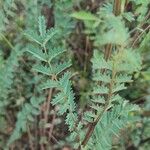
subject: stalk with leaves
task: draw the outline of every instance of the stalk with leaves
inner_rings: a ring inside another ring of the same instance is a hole
[[[72,16],[76,18],[84,21],[86,26],[89,28],[88,33],[89,35],[89,30],[103,26],[100,36],[96,33],[97,37],[91,37],[91,39],[94,39],[96,47],[101,46],[104,50],[104,54],[101,54],[97,51],[95,51],[92,61],[93,67],[93,80],[95,81],[95,85],[93,89],[91,108],[91,111],[85,112],[85,119],[88,123],[88,128],[86,132],[85,136],[82,141],[81,146],[88,147],[90,141],[89,141],[92,136],[96,134],[95,132],[99,126],[105,124],[103,119],[107,113],[107,120],[109,121],[113,112],[117,107],[122,107],[118,105],[123,105],[123,98],[119,96],[119,91],[126,89],[125,84],[131,82],[133,73],[140,70],[141,62],[140,58],[130,47],[126,47],[126,42],[128,42],[128,38],[129,36],[127,30],[126,30],[122,19],[120,14],[123,14],[122,8],[126,4],[119,0],[115,0],[113,5],[107,4],[99,11],[100,19],[99,16],[95,16],[89,13],[81,12],[74,13]],[[109,136],[105,135],[105,137],[97,136],[102,138],[97,139],[96,143],[98,149],[109,149],[111,144],[103,141],[109,141]],[[114,125],[111,129],[115,135],[119,131],[114,129],[116,128],[120,129],[122,126]],[[90,21],[95,25],[90,28]],[[121,121],[123,126],[123,120],[119,119],[118,122]],[[115,114],[113,120],[117,119]]]
[[[66,118],[66,122],[68,125],[70,130],[72,130],[75,126],[76,121],[77,119],[77,115],[75,111],[74,94],[71,87],[71,81],[70,83],[71,74],[70,72],[66,72],[64,73],[62,72],[71,66],[71,64],[69,60],[65,62],[58,62],[59,55],[65,52],[65,50],[64,49],[60,47],[56,47],[54,39],[54,37],[58,32],[58,30],[54,28],[47,31],[46,30],[46,25],[45,20],[43,16],[39,17],[39,27],[38,25],[39,31],[39,36],[38,34],[33,32],[34,31],[27,31],[25,34],[29,39],[37,44],[35,47],[32,43],[28,46],[27,51],[30,53],[37,59],[38,63],[39,64],[32,68],[46,77],[45,78],[43,83],[41,83],[41,90],[49,89],[48,90],[48,95],[46,99],[46,100],[41,99],[40,97],[39,102],[40,103],[35,103],[35,98],[31,99],[31,103],[26,103],[22,110],[18,115],[18,120],[16,126],[16,128],[10,138],[8,142],[8,146],[9,145],[20,136],[22,131],[26,131],[27,129],[27,120],[32,121],[34,120],[32,116],[33,115],[38,115],[38,110],[40,110],[41,105],[41,102],[44,102],[45,109],[44,110],[44,123],[43,136],[46,136],[47,133],[46,126],[49,122],[50,104],[55,105],[57,104],[60,108],[58,112],[59,115],[63,115],[66,112],[68,112]],[[54,89],[58,91],[57,94],[53,95],[53,91]],[[51,97],[54,96],[53,98]]]

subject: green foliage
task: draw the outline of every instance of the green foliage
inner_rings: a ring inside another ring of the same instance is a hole
[[[32,97],[30,101],[30,103],[26,103],[23,107],[21,111],[19,112],[17,116],[17,120],[15,129],[11,135],[7,143],[7,147],[8,146],[14,142],[16,140],[20,138],[23,132],[27,132],[28,128],[30,122],[34,122],[35,121],[34,117],[40,114],[40,106],[43,101],[43,98],[40,98]]]
[[[88,34],[91,35],[91,39],[94,40],[95,46],[98,47],[99,45],[112,44],[123,45],[121,46],[126,45],[129,37],[127,30],[121,16],[117,16],[117,18],[113,13],[112,4],[108,3],[106,3],[97,13],[97,15],[93,17],[98,18],[96,19],[92,19],[93,22],[91,22],[91,18],[90,20],[83,18],[80,17],[81,20],[83,20],[87,29],[84,31]],[[81,12],[76,13],[79,14],[83,12]],[[77,16],[72,16],[75,17]],[[85,11],[84,13],[86,13]],[[89,18],[91,17],[87,17]],[[97,34],[98,33],[100,34]],[[93,36],[94,35],[96,36]]]
[[[22,51],[20,51],[20,47],[18,46],[16,47],[14,48],[16,49],[13,49],[9,57],[6,62],[6,64],[4,60],[4,63],[0,69],[1,74],[0,75],[0,94],[1,92],[0,99],[0,107],[1,113],[3,112],[4,114],[4,110],[3,110],[10,102],[8,98],[8,93],[11,88],[11,84],[12,86],[14,76],[15,68],[16,67],[18,66],[18,56],[19,58],[22,54]]]
[[[119,131],[123,128],[127,126],[127,124],[131,123],[136,119],[130,114],[134,111],[136,111],[138,110],[137,106],[132,105],[127,103],[127,101],[123,101],[125,102],[122,102],[110,111],[109,112],[105,112],[100,122],[98,122],[98,123],[93,134],[93,135],[90,140],[88,146],[84,149],[93,149],[93,146],[95,150],[104,149],[102,150],[107,150],[112,149],[112,145],[113,137],[115,136],[119,138]]]
[[[137,7],[135,12],[139,15],[137,21],[139,22],[143,22],[145,20],[145,16],[148,10],[149,1],[147,0],[141,1],[143,0],[131,0],[139,7]]]
[[[128,1],[124,0],[105,1],[63,0],[35,0],[37,1],[29,0],[0,0],[0,7],[0,94],[0,149],[61,149],[70,148],[87,150],[132,149],[149,149],[149,109],[149,87],[150,83],[149,48],[149,0],[132,0]],[[82,99],[85,103],[82,107]]]
[[[133,73],[141,71],[141,59],[138,53],[131,49],[129,44],[129,36],[128,30],[125,26],[124,16],[128,21],[134,20],[132,14],[126,14],[122,12],[118,17],[113,14],[112,4],[107,3],[100,9],[95,17],[100,18],[96,20],[85,19],[86,12],[78,12],[73,14],[72,16],[78,19],[83,20],[86,27],[85,31],[90,37],[94,42],[95,47],[98,49],[105,49],[104,53],[104,55],[97,51],[98,50],[94,51],[94,55],[92,59],[93,69],[93,78],[94,82],[91,96],[92,98],[92,102],[90,102],[90,110],[84,113],[84,119],[91,124],[97,124],[96,127],[98,128],[96,132],[97,136],[97,141],[91,145],[91,148],[88,147],[91,143],[89,141],[87,144],[87,149],[92,149],[93,147],[96,149],[111,149],[112,147],[111,140],[112,142],[112,136],[116,134],[119,129],[123,128],[127,124],[129,117],[125,122],[124,118],[118,118],[114,114],[113,118],[108,116],[106,121],[102,118],[108,113],[112,111],[117,109],[118,105],[120,105],[124,99],[120,96],[119,92],[127,88],[126,87],[127,83],[132,83]],[[116,127],[110,120],[115,120],[118,126],[118,130],[114,131]],[[106,47],[108,43],[110,48],[109,52],[105,52],[108,51]],[[103,127],[100,131],[100,126],[106,126],[106,129]],[[111,123],[112,127],[109,126],[109,120]],[[88,138],[89,135],[85,136],[85,139]],[[110,52],[111,56],[108,56]],[[123,15],[128,15],[126,17]],[[107,128],[107,123],[109,127]],[[87,131],[87,133],[91,131]],[[85,146],[85,144],[82,145]]]
[[[96,82],[94,87],[93,88],[93,95],[91,108],[93,108],[93,114],[90,110],[90,113],[86,113],[86,120],[96,121],[99,117],[99,116],[103,115],[103,112],[106,111],[112,107],[116,104],[120,103],[121,98],[118,94],[119,91],[126,89],[125,84],[126,83],[130,83],[131,81],[132,75],[135,71],[139,71],[141,66],[141,61],[139,55],[133,51],[129,50],[123,50],[125,51],[114,52],[114,54],[111,59],[112,60],[107,61],[103,58],[104,57],[97,52],[99,51],[95,51],[92,61],[93,65],[93,80]],[[104,71],[105,68],[105,73]],[[101,83],[100,85],[98,84]],[[100,106],[98,105],[101,104]]]
[[[15,4],[14,0],[2,0],[0,3],[0,13],[1,17],[0,22],[0,32],[4,30],[5,30],[5,24],[6,26],[9,22],[8,16],[9,17],[14,17],[15,15],[14,10],[18,9],[17,8],[16,4]]]
[[[91,110],[87,112],[85,112],[85,116],[84,119],[88,122],[93,123],[98,121],[95,131],[93,134],[93,141],[91,137],[91,141],[87,145],[87,149],[92,149],[94,146],[96,150],[101,149],[111,149],[112,147],[112,138],[115,134],[116,136],[120,130],[121,129],[127,125],[128,121],[130,121],[128,114],[133,111],[138,106],[134,106],[130,105],[126,107],[126,102],[122,102],[125,100],[119,94],[119,92],[125,89],[127,89],[126,88],[125,84],[131,82],[132,76],[133,73],[140,70],[141,68],[141,60],[138,54],[133,51],[124,49],[123,51],[114,52],[114,53],[111,58],[107,61],[104,59],[102,55],[100,55],[98,51],[95,51],[92,59],[93,67],[93,80],[95,81],[95,85],[93,85],[92,98],[92,103],[90,104]],[[132,117],[131,121],[135,120]]]
[[[71,82],[69,81],[71,77],[71,73],[67,72],[59,77],[60,74],[69,67],[70,67],[70,63],[66,62],[60,64],[52,60],[54,59],[64,52],[64,50],[63,49],[58,47],[59,48],[50,49],[54,47],[47,48],[47,42],[55,35],[56,31],[55,29],[51,29],[48,31],[46,31],[45,20],[43,16],[39,17],[39,24],[38,26],[40,35],[37,34],[34,38],[32,34],[26,32],[25,35],[30,39],[40,45],[40,47],[33,47],[32,45],[27,48],[27,51],[40,61],[47,63],[43,67],[42,62],[40,66],[36,66],[35,70],[41,73],[43,73],[43,75],[47,75],[51,77],[51,79],[46,81],[46,82],[41,85],[42,89],[46,89],[55,88],[61,91],[57,93],[52,100],[52,105],[60,105],[61,109],[57,112],[61,115],[69,111],[69,114],[68,112],[66,118],[66,122],[68,125],[70,130],[74,129],[77,118],[77,114],[75,112],[74,94],[71,87]],[[18,115],[18,120],[16,124],[16,128],[11,136],[9,142],[8,140],[8,145],[20,137],[22,131],[26,131],[26,125],[28,121],[33,121],[33,119],[32,115],[38,115],[37,110],[40,110],[40,105],[42,101],[40,99],[39,103],[35,98],[31,100],[31,104],[28,104],[28,103],[24,105],[22,110]],[[37,39],[44,42],[41,42],[43,43],[37,42],[36,38]]]
[[[62,0],[60,1],[56,1],[55,6],[55,11],[54,9],[55,17],[55,22],[57,28],[58,26],[61,30],[62,32],[63,37],[64,36],[63,34],[67,34],[65,36],[69,34],[67,33],[70,33],[74,26],[74,22],[71,19],[70,15],[72,11],[74,6],[82,0],[72,1],[74,0]],[[63,9],[64,7],[65,9],[65,10]]]
[[[79,11],[81,12],[76,12],[71,15],[73,17],[77,19],[84,20],[89,20],[94,21],[99,19],[96,17],[96,16],[91,14],[91,13],[83,11]]]

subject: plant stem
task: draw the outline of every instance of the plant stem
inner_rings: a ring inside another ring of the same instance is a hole
[[[107,44],[105,50],[104,57],[107,62],[109,58],[110,58],[112,49],[112,44]]]
[[[2,37],[11,49],[16,49],[14,47],[6,37],[1,33],[0,32],[0,36],[2,36]]]
[[[49,112],[50,108],[50,102],[52,97],[52,93],[53,89],[51,89],[53,88],[49,89],[47,100],[46,104],[46,108],[44,116],[44,123],[46,124],[48,121]],[[52,76],[52,80],[54,80],[55,76]],[[44,135],[45,133],[45,127],[44,129]]]
[[[137,42],[142,36],[146,31],[150,29],[150,25],[144,29],[142,33],[141,31],[141,35],[140,33],[139,35],[133,42],[132,47],[134,47]]]
[[[121,12],[121,0],[114,0],[114,3],[113,12],[117,17]]]
[[[30,132],[30,128],[31,127],[27,126],[27,131],[29,139],[29,143],[31,150],[34,150],[32,139],[32,136]]]
[[[84,66],[84,72],[86,72],[87,68],[88,57],[89,43],[89,37],[87,35],[86,40],[85,53]]]
[[[52,140],[51,139],[54,127],[54,125],[56,117],[56,112],[54,110],[54,112],[51,125],[53,126],[50,127],[49,134],[49,140],[48,141]]]

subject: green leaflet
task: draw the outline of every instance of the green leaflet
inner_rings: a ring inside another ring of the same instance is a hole
[[[58,57],[58,56],[66,51],[66,50],[63,49],[59,47],[57,48],[52,49],[49,51],[48,58],[49,62],[51,62],[54,58]]]
[[[93,69],[111,69],[111,65],[110,62],[106,62],[102,55],[99,55],[101,54],[97,51],[94,51],[94,55],[92,59],[91,60],[93,67]]]
[[[47,80],[46,82],[41,85],[42,89],[55,88],[59,88],[59,82],[52,80]]]
[[[95,117],[96,119],[96,115],[91,111],[87,111],[84,115],[84,120],[86,120],[88,122],[93,122],[94,120]]]
[[[55,105],[59,103],[60,101],[60,103],[66,98],[64,93],[60,93],[62,92],[59,93],[53,98],[51,103],[53,104],[51,105]]]
[[[134,51],[130,49],[125,49],[124,51],[120,51],[118,54],[114,55],[114,59],[116,62],[116,70],[119,72],[126,72],[128,74],[133,74],[131,73],[136,72],[140,70],[141,70],[141,63],[142,65],[141,59],[139,53]]]
[[[98,112],[100,109],[98,105],[99,104],[95,105],[91,105],[90,107]],[[92,118],[95,118],[95,114],[94,117]],[[92,113],[92,115],[93,115],[93,114]]]
[[[134,21],[135,20],[134,15],[133,13],[129,12],[124,12],[123,15],[124,19],[125,18],[130,22]]]
[[[51,76],[49,75],[51,75],[52,77],[53,73],[50,68],[42,65],[37,65],[33,67],[33,71],[34,70],[45,75]]]
[[[94,74],[93,77],[94,75],[93,80],[96,81],[101,81],[106,83],[110,83],[111,79],[109,74],[97,72],[97,73]]]
[[[89,21],[95,21],[99,20],[99,18],[92,14],[92,13],[84,11],[80,11],[78,12],[74,12],[72,15],[71,13],[71,17],[73,17],[77,19],[84,20],[89,20],[87,21],[91,20]]]
[[[141,63],[142,65],[140,54],[139,53],[134,51],[135,50],[128,49],[130,50],[125,50],[123,54],[124,58],[124,60],[126,60],[130,65],[130,66],[133,70],[131,71],[137,71],[141,70]]]
[[[95,103],[105,104],[105,100],[104,96],[101,96],[97,95],[99,96],[96,95],[92,97],[94,98],[91,100],[91,101]]]
[[[67,72],[60,78],[59,83],[60,83],[60,85],[62,87],[62,89],[65,89],[65,91],[66,91],[66,88],[68,87],[68,85],[70,85],[70,84],[68,84],[71,77],[71,73],[70,72]],[[71,90],[69,89],[69,90]],[[66,93],[66,92],[65,93]]]
[[[70,67],[71,65],[70,60],[69,62],[65,62],[60,64],[58,64],[50,69],[52,70],[54,74],[58,75],[59,74],[63,71]]]
[[[46,33],[43,41],[43,45],[46,45],[48,41],[52,39],[54,35],[56,35],[58,32],[58,30],[56,29],[51,28],[51,29],[46,32],[48,33]]]
[[[40,49],[35,47],[31,45],[27,48],[27,51],[31,53],[32,55],[33,53],[33,56],[39,59],[39,60],[47,62],[47,59],[45,53],[43,53]]]
[[[33,71],[34,70],[38,72],[49,76],[56,75],[60,74],[62,72],[71,66],[70,60],[69,62],[65,62],[60,64],[58,64],[55,66],[48,67],[41,65],[37,65],[33,67]]]
[[[114,85],[113,92],[112,90],[113,93],[126,89],[125,85],[123,84],[118,84]]]
[[[46,32],[46,22],[44,16],[40,16],[38,19],[39,31],[40,34],[43,38],[45,36]]]
[[[35,42],[40,45],[42,45],[42,41],[40,37],[39,37],[37,33],[34,32],[36,31],[33,31],[29,30],[25,32],[24,35],[29,39],[34,42]]]
[[[118,94],[114,95],[116,94],[114,94],[111,99],[112,104],[114,102],[120,103],[119,102],[121,101],[122,97]]]
[[[93,89],[93,93],[94,95],[97,94],[106,94],[110,91],[109,90],[107,87],[103,86],[98,86]]]
[[[125,83],[126,82],[127,83],[132,82],[131,76],[126,75],[122,74],[120,74],[116,76],[116,82],[119,83]]]
[[[74,113],[70,112],[72,113],[68,113],[65,121],[67,122],[65,123],[69,125],[69,130],[72,131],[72,130],[75,126],[76,121],[78,120],[77,115],[78,114]]]

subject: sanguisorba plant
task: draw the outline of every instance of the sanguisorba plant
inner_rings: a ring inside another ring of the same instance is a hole
[[[41,85],[41,90],[48,89],[48,96],[45,101],[44,103],[45,107],[43,117],[44,121],[44,125],[48,124],[48,120],[50,109],[50,101],[52,105],[58,105],[60,108],[58,112],[59,115],[62,115],[67,112],[66,121],[66,122],[69,126],[69,129],[72,130],[75,126],[77,118],[77,115],[75,109],[76,107],[74,101],[74,94],[71,87],[71,81],[70,83],[71,73],[69,72],[62,72],[65,70],[69,67],[71,66],[71,65],[70,61],[61,62],[61,58],[59,56],[60,54],[65,52],[65,50],[61,47],[57,46],[57,36],[55,40],[55,35],[59,32],[58,30],[54,28],[46,31],[46,25],[45,20],[43,16],[39,16],[39,34],[35,33],[32,31],[28,31],[24,34],[32,41],[36,43],[28,46],[27,51],[32,54],[36,57],[38,63],[33,69],[39,73],[42,73],[44,78]],[[33,115],[39,115],[40,105],[44,100],[43,99],[43,98],[36,99],[32,97],[30,103],[25,104],[21,112],[18,113],[18,120],[16,124],[16,128],[10,138],[8,142],[9,146],[12,142],[20,137],[22,132],[27,131],[27,125],[28,121],[34,121],[34,119]],[[45,127],[41,134],[45,134],[46,130],[46,128]],[[57,90],[57,94],[53,95],[54,88],[56,92]],[[54,96],[53,98],[51,97]]]
[[[94,148],[96,150],[108,150],[112,148],[112,140],[114,135],[118,136],[120,129],[127,126],[128,123],[135,121],[134,116],[132,112],[137,111],[138,107],[129,103],[129,102],[120,96],[120,91],[126,89],[128,83],[132,82],[133,78],[133,74],[141,69],[141,59],[137,51],[136,51],[127,43],[130,38],[127,28],[126,29],[121,9],[123,4],[120,0],[116,0],[114,4],[114,11],[112,4],[106,5],[102,7],[100,12],[95,16],[89,13],[83,12],[79,12],[72,15],[75,17],[82,20],[86,20],[85,23],[89,28],[91,24],[95,27],[93,32],[98,33],[91,39],[94,39],[96,49],[91,60],[92,64],[93,90],[91,91],[90,100],[89,109],[85,111],[83,116],[78,116],[78,110],[74,101],[75,97],[72,88],[71,80],[72,76],[70,72],[65,70],[71,66],[70,61],[63,61],[63,57],[60,57],[65,51],[63,47],[59,47],[58,42],[59,29],[54,27],[49,30],[46,30],[46,22],[43,16],[39,16],[38,23],[39,32],[29,31],[25,32],[25,36],[33,42],[28,46],[27,51],[34,56],[37,64],[33,68],[38,74],[42,75],[40,88],[43,90],[42,95],[37,98],[33,96],[30,101],[30,103],[26,103],[18,114],[17,118],[16,127],[7,144],[7,148],[16,140],[20,138],[22,133],[27,131],[31,121],[34,123],[34,116],[39,116],[43,124],[39,130],[41,138],[45,136],[45,143],[40,142],[41,149],[46,149],[51,135],[48,127],[50,111],[51,111],[50,106],[57,107],[57,116],[66,114],[65,120],[71,135],[68,140],[72,142],[72,146],[76,149],[85,149],[89,150]],[[100,49],[104,49],[104,53],[100,52]],[[48,93],[46,96],[45,91]],[[44,110],[40,108],[44,108]]]

